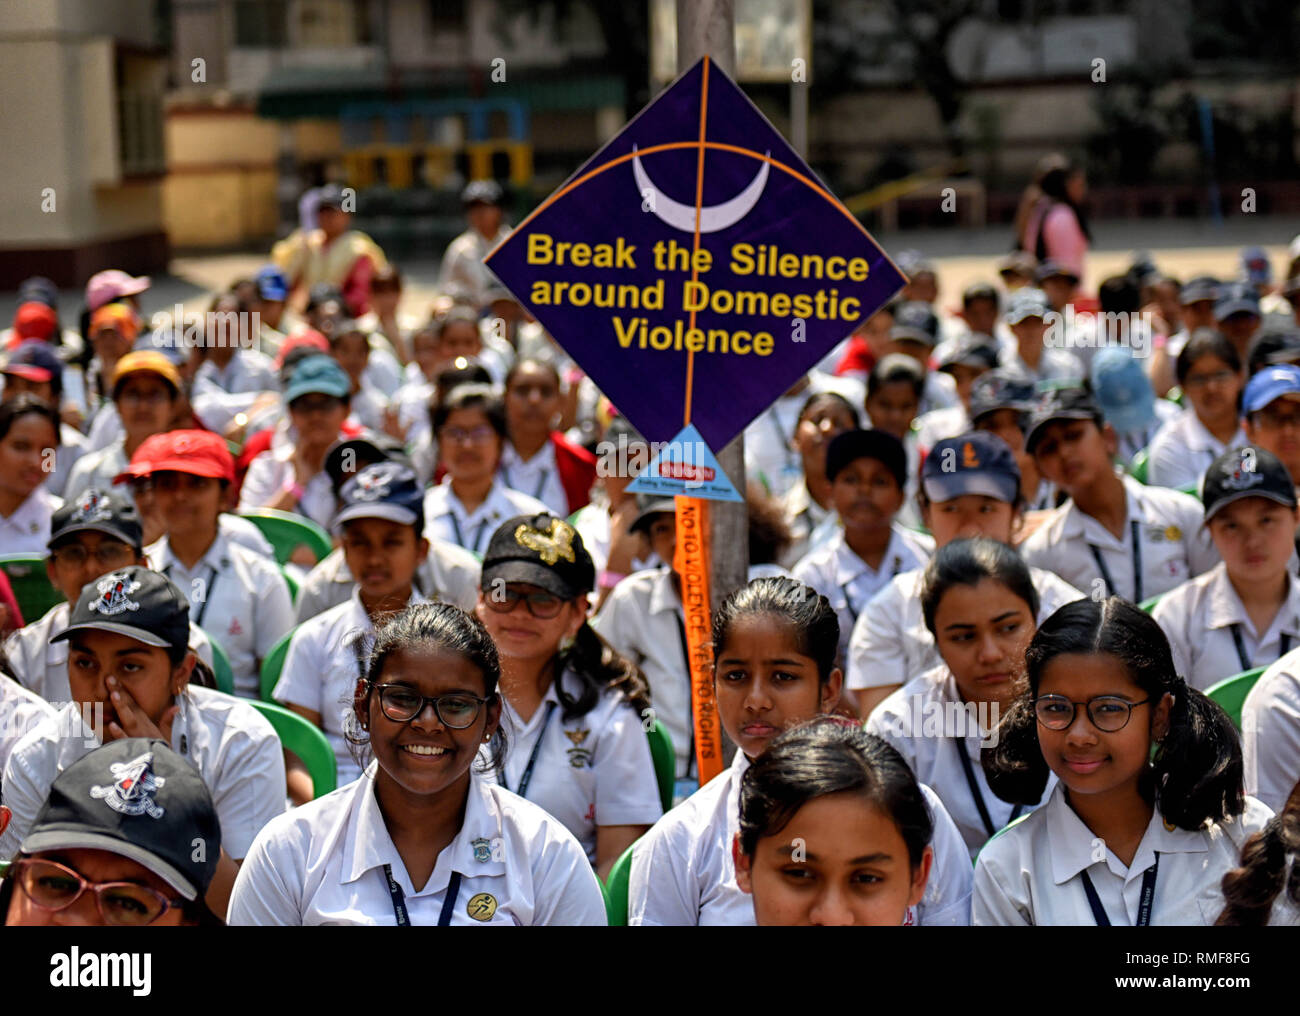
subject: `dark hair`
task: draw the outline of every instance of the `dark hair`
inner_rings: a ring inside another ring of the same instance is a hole
[[[779,834],[805,804],[817,798],[843,792],[856,792],[891,817],[906,845],[912,869],[918,867],[934,833],[934,819],[915,776],[897,750],[879,736],[865,732],[858,724],[830,717],[820,717],[779,734],[742,775],[739,798],[740,849],[752,858],[761,839]]]
[[[1207,821],[1241,814],[1244,806],[1242,752],[1237,732],[1224,710],[1177,675],[1168,640],[1157,622],[1132,603],[1113,596],[1103,601],[1081,599],[1063,606],[1041,625],[1026,651],[1027,685],[998,725],[998,745],[983,750],[982,760],[990,788],[1003,801],[1034,804],[1042,797],[1049,771],[1039,746],[1034,702],[1046,664],[1062,654],[1112,655],[1122,663],[1129,677],[1151,698],[1153,709],[1166,692],[1174,696],[1169,729],[1138,785],[1145,799],[1156,803],[1165,821],[1180,828],[1197,831]]]
[[[777,563],[789,546],[792,536],[782,504],[774,498],[768,497],[759,485],[755,483],[749,485],[746,493],[748,532],[748,561],[750,565]]]
[[[893,383],[905,383],[911,385],[918,400],[923,397],[925,382],[925,369],[911,357],[901,354],[891,354],[882,358],[872,369],[867,380],[867,399],[873,398],[885,385]]]
[[[478,335],[478,316],[474,310],[463,305],[454,305],[432,323],[436,340],[441,341],[444,332],[454,324],[466,324],[471,326]]]
[[[527,366],[536,367],[552,375],[556,381],[557,390],[563,387],[562,380],[558,370],[552,362],[535,357],[526,357],[516,361],[505,376],[504,388],[508,390],[518,373]]]
[[[1295,362],[1298,353],[1297,344],[1300,340],[1293,331],[1283,328],[1271,326],[1264,326],[1252,338],[1247,354],[1247,375],[1251,377],[1268,366],[1271,359],[1279,354],[1284,354],[1289,362]]]
[[[1221,882],[1226,905],[1214,924],[1220,926],[1263,926],[1267,924],[1275,901],[1284,891],[1292,904],[1300,904],[1300,864],[1295,859],[1300,853],[1300,782],[1291,792],[1282,811],[1271,819],[1263,830],[1251,836],[1243,846],[1240,866],[1229,871]]]
[[[0,403],[0,441],[5,438],[16,421],[23,416],[35,414],[44,417],[53,427],[57,444],[60,437],[60,421],[58,411],[51,403],[29,392],[25,392],[10,400]]]
[[[1085,214],[1080,206],[1075,203],[1068,193],[1067,184],[1070,177],[1082,171],[1082,167],[1075,164],[1060,154],[1046,157],[1040,162],[1036,182],[1039,192],[1054,204],[1059,203],[1068,205],[1075,214],[1080,230],[1088,241],[1092,239]],[[1043,227],[1044,220],[1040,220],[1039,235],[1036,239],[1035,255],[1041,261],[1047,258],[1043,240]]]
[[[495,432],[505,441],[507,434],[505,412],[503,398],[489,385],[468,383],[458,385],[448,392],[432,409],[431,420],[435,436],[442,429],[453,412],[461,410],[479,410],[484,413]]]
[[[358,687],[353,710],[345,712],[343,737],[348,741],[354,760],[364,769],[369,761],[369,734],[359,726],[356,710],[368,711],[370,697],[391,654],[428,642],[464,657],[481,671],[483,678],[486,698],[495,699],[500,678],[500,665],[497,649],[488,631],[477,618],[454,605],[440,602],[425,602],[411,605],[377,627],[373,634],[356,636],[350,643],[364,688]],[[504,732],[498,727],[489,744],[490,757],[479,770],[485,772],[500,767],[504,761],[506,746]]]
[[[925,568],[922,579],[920,597],[925,624],[930,633],[935,636],[935,617],[942,598],[954,585],[975,586],[986,579],[1000,583],[1029,606],[1031,615],[1036,618],[1039,610],[1039,598],[1029,567],[1011,546],[986,537],[956,539],[938,549]]]
[[[1225,361],[1234,372],[1241,372],[1241,360],[1234,345],[1221,333],[1213,329],[1201,328],[1191,335],[1176,358],[1175,372],[1178,383],[1182,385],[1196,361],[1206,356],[1213,356]]]
[[[794,630],[796,651],[815,660],[820,681],[826,684],[834,668],[840,632],[838,619],[827,598],[808,586],[791,578],[781,576],[758,578],[729,594],[714,615],[712,627],[712,642],[715,667],[730,635],[732,625],[741,618],[754,615],[773,615],[787,621]]]
[[[576,698],[567,693],[560,682],[556,680],[556,692],[562,708],[562,719],[569,720],[586,714],[598,703],[600,695],[607,689],[619,690],[640,717],[644,718],[651,706],[651,695],[648,683],[640,669],[605,640],[584,620],[574,638],[572,645],[559,656],[556,667],[557,675],[568,669],[578,677],[583,689]]]
[[[805,402],[800,410],[796,422],[796,427],[811,413],[822,408],[828,404],[842,409],[848,413],[852,420],[851,429],[859,429],[861,425],[860,416],[857,409],[843,396],[837,392],[827,392],[814,393]]]
[[[1140,310],[1141,304],[1139,286],[1130,276],[1118,275],[1105,279],[1098,288],[1098,296],[1101,311],[1107,313],[1135,313]]]

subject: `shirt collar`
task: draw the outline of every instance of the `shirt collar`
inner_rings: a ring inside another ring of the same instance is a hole
[[[368,614],[361,601],[359,584],[354,584],[349,599],[353,608],[354,622],[358,622],[364,626],[363,630],[368,632],[374,630]],[[410,606],[427,601],[415,586],[413,579],[411,594],[405,606]]]
[[[1207,626],[1211,629],[1227,628],[1234,624],[1244,625],[1253,632],[1254,626],[1228,576],[1225,565],[1221,562],[1209,573],[1211,577],[1208,586]],[[1270,631],[1285,631],[1295,633],[1300,626],[1300,586],[1288,570],[1286,574],[1288,588],[1287,597],[1280,606],[1267,632],[1256,632],[1257,639],[1263,644]]]
[[[671,568],[665,566],[657,570],[651,590],[649,605],[649,613],[656,614],[669,611],[681,612],[681,602],[672,585],[672,573]]]
[[[903,548],[897,531],[891,527],[890,538],[882,558],[878,569],[873,569],[849,547],[842,529],[837,532],[836,537],[840,542],[833,548],[835,572],[834,579],[839,586],[847,585],[863,575],[896,574],[901,568]]]
[[[187,569],[171,551],[169,537],[163,536],[157,545],[158,570],[166,574],[174,567],[180,570],[185,570],[187,574],[192,574],[194,570],[204,566],[218,573],[230,565],[227,538],[218,525],[216,538],[196,564],[194,569]]]

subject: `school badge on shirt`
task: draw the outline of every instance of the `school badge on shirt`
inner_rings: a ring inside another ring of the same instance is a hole
[[[573,744],[573,748],[566,750],[572,768],[592,767],[592,751],[581,746],[590,733],[589,728],[580,730],[564,730],[565,734]]]
[[[475,861],[482,863],[487,863],[491,858],[490,844],[488,839],[480,837],[472,840],[471,845]]]

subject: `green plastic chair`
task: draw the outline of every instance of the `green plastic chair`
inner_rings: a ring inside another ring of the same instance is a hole
[[[663,809],[665,813],[672,808],[675,783],[676,763],[674,750],[670,735],[661,721],[656,719],[654,727],[647,732],[650,744],[650,748]]]
[[[1206,692],[1207,697],[1219,704],[1227,713],[1239,731],[1241,727],[1242,708],[1249,693],[1261,675],[1268,668],[1258,667],[1230,677],[1211,686]]]
[[[298,630],[294,627],[272,646],[266,657],[262,661],[260,673],[260,695],[263,702],[273,702],[272,692],[279,680],[292,636]]]
[[[632,855],[639,840],[628,847],[612,866],[604,886],[609,926],[628,926],[628,898]]]
[[[252,701],[251,705],[259,711],[273,726],[284,748],[296,755],[306,766],[313,783],[313,796],[318,798],[337,789],[337,769],[334,751],[322,731],[303,717],[283,707],[272,703]]]
[[[297,547],[305,545],[314,553],[318,562],[331,552],[333,545],[329,534],[316,523],[299,515],[267,508],[240,511],[240,515],[253,523],[273,546],[278,564],[283,566]]]
[[[64,601],[64,597],[50,582],[46,571],[44,555],[35,554],[0,555],[0,568],[7,576],[23,616],[24,623],[29,624],[39,619],[53,607]]]
[[[1139,605],[1140,609],[1149,614],[1151,614],[1158,603],[1164,594],[1158,594],[1142,601]]]
[[[213,658],[213,668],[218,690],[231,695],[235,695],[233,676],[233,669],[227,653],[211,633],[204,629],[211,646]]]
[[[1148,481],[1149,459],[1149,449],[1143,448],[1134,456],[1130,464],[1129,471],[1132,476],[1141,483],[1145,485]]]
[[[282,565],[280,571],[285,580],[291,595],[291,601],[295,603],[299,592],[299,584],[296,578]]]

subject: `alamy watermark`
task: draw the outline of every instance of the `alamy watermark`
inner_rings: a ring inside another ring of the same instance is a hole
[[[182,305],[176,304],[174,314],[164,311],[156,312],[150,320],[151,342],[155,348],[193,349],[197,347],[212,348],[233,348],[252,349],[261,331],[260,312],[209,311],[205,314],[185,314]]]
[[[979,738],[981,748],[992,748],[998,745],[998,727],[1001,711],[998,701],[986,702],[940,701],[924,694],[916,694],[905,700],[904,710],[885,715],[883,735],[901,740],[910,737],[937,738],[966,738],[973,735]]]
[[[1153,332],[1150,312],[1076,312],[1073,305],[1067,305],[1064,312],[1048,311],[1043,317],[1046,327],[1042,340],[1046,347],[1065,350],[1083,348],[1099,349],[1111,346],[1121,346],[1131,349],[1135,358],[1144,358],[1150,355]]]

